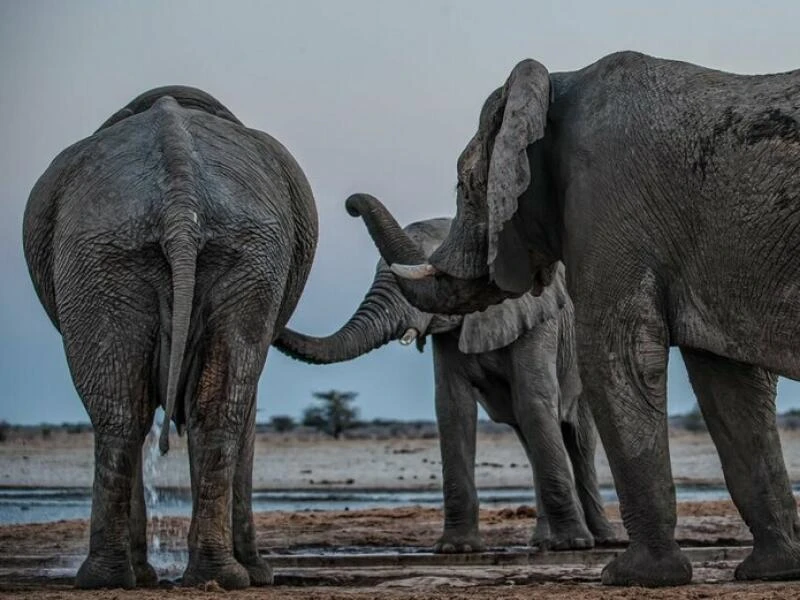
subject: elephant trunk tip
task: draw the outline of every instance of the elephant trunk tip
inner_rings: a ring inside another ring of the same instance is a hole
[[[349,195],[345,202],[345,208],[349,215],[353,217],[359,217],[366,213],[371,203],[377,202],[377,199],[369,194],[361,193],[357,193]]]

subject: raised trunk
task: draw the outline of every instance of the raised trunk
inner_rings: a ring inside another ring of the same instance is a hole
[[[426,313],[450,314],[463,314],[483,310],[489,305],[498,303],[509,297],[517,297],[522,294],[512,294],[502,291],[489,281],[488,270],[484,276],[473,279],[460,279],[444,274],[433,275],[420,272],[423,278],[406,279],[398,276],[397,282],[402,293],[413,306]],[[354,194],[347,199],[346,207],[350,215],[362,217],[375,244],[384,259],[396,272],[403,273],[402,266],[399,270],[397,265],[423,265],[428,260],[424,253],[399,226],[394,218],[378,199],[366,194]]]
[[[347,200],[345,204],[347,210],[350,215],[355,217],[360,216],[364,221],[371,236],[384,260],[390,265],[397,264],[416,264],[425,262],[427,258],[424,253],[405,232],[386,208],[377,198],[368,194],[353,194]]]
[[[316,337],[307,335],[285,328],[273,344],[281,352],[293,358],[314,364],[328,364],[346,361],[356,358],[387,343],[399,335],[400,318],[404,310],[399,304],[397,284],[393,275],[384,267],[378,271],[372,286],[357,310],[348,321],[334,334],[324,337]]]

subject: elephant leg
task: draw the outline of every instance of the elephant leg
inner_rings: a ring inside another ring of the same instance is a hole
[[[190,405],[187,425],[191,475],[193,482],[193,509],[188,541],[189,561],[181,583],[187,587],[214,580],[226,590],[247,587],[250,582],[248,570],[235,559],[232,525],[233,513],[233,485],[243,440],[246,436],[249,412],[254,410],[257,380],[263,364],[265,349],[249,344],[235,333],[239,327],[228,324],[228,331],[220,323],[219,330],[208,332],[205,360],[195,396]]]
[[[444,503],[444,532],[434,546],[434,552],[443,553],[477,552],[485,548],[479,533],[479,504],[474,478],[476,446],[477,408],[477,392],[464,375],[459,359],[463,360],[455,343],[450,340],[434,339],[435,404],[441,451]]]
[[[536,507],[537,511],[536,524],[532,535],[529,541],[530,546],[537,547],[550,547],[551,535],[544,504],[542,500],[542,493],[538,478],[533,467],[533,460],[530,448],[525,437],[517,424],[512,425],[512,426],[524,449],[531,465],[536,498]]]
[[[142,449],[137,454],[138,459],[134,473],[129,521],[131,556],[133,569],[135,574],[137,587],[155,587],[158,583],[158,577],[156,571],[148,561],[147,550],[147,521],[142,469],[143,465]]]
[[[142,297],[140,287],[127,289],[117,281],[109,281],[107,275],[85,273],[81,288],[67,287],[62,296],[63,308],[59,314],[67,357],[75,386],[86,408],[94,429],[94,475],[90,531],[89,554],[77,572],[76,583],[78,588],[135,587],[136,578],[132,562],[130,520],[133,490],[139,467],[142,445],[147,432],[151,385],[152,346],[157,330],[156,311],[150,309],[150,298]],[[120,304],[119,298],[126,298],[125,304]]]
[[[251,585],[257,586],[270,585],[274,582],[272,570],[268,563],[259,555],[256,542],[256,534],[252,511],[252,479],[254,452],[256,397],[252,398],[247,415],[246,423],[234,476],[233,491],[233,531],[234,555],[238,562],[247,569]]]
[[[605,316],[582,315],[580,298],[575,299],[579,363],[585,398],[590,404],[600,436],[606,451],[620,501],[620,512],[630,540],[628,548],[605,567],[602,574],[602,583],[609,585],[669,586],[689,583],[692,575],[691,564],[675,542],[674,533],[676,522],[675,492],[670,465],[666,403],[666,371],[668,355],[668,333],[662,314],[655,303],[656,294],[645,281],[640,284],[636,295],[618,302]]]
[[[76,586],[81,589],[110,588],[120,587],[127,589],[135,587],[136,579],[132,564],[129,525],[130,496],[135,470],[137,443],[133,436],[117,435],[104,428],[95,427],[95,469],[91,513],[89,554],[79,569],[76,578]]]
[[[572,466],[577,494],[584,512],[585,519],[597,545],[608,544],[616,539],[615,533],[605,513],[596,474],[595,457],[597,436],[589,405],[583,398],[578,398],[577,423],[561,422],[562,435]]]
[[[740,363],[705,352],[681,348],[692,384],[709,431],[719,453],[727,486],[734,502],[753,535],[753,552],[736,568],[736,579],[800,579],[800,522],[783,458],[775,416],[776,376],[760,368]]]
[[[544,508],[550,537],[544,545],[556,550],[591,548],[595,543],[586,525],[576,493],[573,476],[559,421],[559,406],[560,396],[557,372],[557,323],[553,321],[541,325],[528,334],[527,344],[520,347],[527,351],[511,353],[512,382],[512,399],[515,415],[533,470],[538,495]]]

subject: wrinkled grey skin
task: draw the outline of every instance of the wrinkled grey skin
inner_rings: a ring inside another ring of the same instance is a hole
[[[800,380],[800,71],[762,76],[741,76],[630,52],[612,54],[577,72],[551,73],[531,59],[517,64],[505,85],[490,95],[482,110],[478,130],[458,160],[458,213],[449,236],[430,258],[430,266],[398,267],[419,262],[410,243],[391,229],[372,232],[385,260],[403,277],[425,277],[401,282],[404,294],[421,310],[466,313],[548,283],[556,260],[565,262],[569,292],[575,305],[581,376],[614,477],[631,546],[604,569],[602,580],[608,584],[676,585],[691,581],[691,566],[674,541],[675,495],[669,460],[666,411],[666,370],[669,346],[680,346],[699,403],[720,456],[728,488],[755,541],[753,551],[736,569],[737,579],[800,578],[800,523],[788,480],[775,423],[776,375]]]
[[[586,548],[613,539],[613,532],[604,514],[594,466],[596,435],[588,404],[580,399],[581,387],[575,355],[573,307],[565,290],[562,271],[538,299],[529,294],[462,318],[423,313],[407,303],[385,261],[379,262],[373,284],[357,311],[338,331],[325,338],[311,337],[286,328],[274,345],[289,356],[315,364],[326,364],[353,359],[398,338],[408,344],[415,338],[421,352],[427,335],[432,336],[435,373],[435,402],[441,447],[445,517],[443,534],[433,547],[436,552],[468,552],[483,549],[478,524],[478,499],[474,481],[477,408],[479,402],[493,420],[513,426],[534,468],[539,516],[531,544],[556,549]],[[427,258],[448,234],[451,220],[442,218],[413,223],[404,230]],[[381,218],[392,219],[385,211]]]
[[[245,127],[213,97],[195,88],[170,87],[147,91],[109,119],[96,133],[64,150],[39,179],[30,195],[23,224],[24,251],[35,289],[50,319],[61,333],[73,381],[93,424],[95,435],[95,465],[89,554],[78,572],[76,584],[82,588],[154,585],[157,577],[147,561],[145,510],[142,483],[142,445],[159,404],[188,433],[193,503],[189,540],[189,562],[182,581],[188,586],[213,579],[227,589],[272,582],[271,569],[257,553],[251,508],[251,493],[256,387],[270,344],[293,312],[313,261],[317,235],[317,218],[311,190],[301,170],[286,149],[267,134]],[[160,439],[162,451],[168,450],[168,426]]]

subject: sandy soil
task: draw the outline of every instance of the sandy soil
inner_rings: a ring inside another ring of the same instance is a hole
[[[355,440],[303,439],[277,435],[261,435],[257,438],[253,485],[255,489],[319,489],[348,486],[373,489],[441,489],[441,469],[438,439]],[[40,437],[0,445],[0,486],[91,487],[93,472],[93,447],[91,434],[70,434],[58,431],[47,441]],[[479,436],[476,463],[476,482],[479,487],[515,487],[531,485],[532,475],[523,451],[514,434]],[[676,483],[724,483],[716,451],[707,434],[678,433],[670,437],[673,472]],[[147,479],[160,487],[189,487],[187,440],[173,435],[170,453],[164,458],[153,452]],[[800,432],[780,432],[789,476],[794,481],[800,480]],[[600,448],[596,461],[601,484],[610,484],[612,480],[605,455]]]

